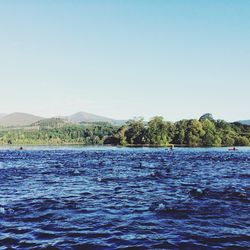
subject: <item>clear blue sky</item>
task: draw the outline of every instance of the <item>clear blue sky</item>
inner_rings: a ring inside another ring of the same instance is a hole
[[[70,114],[79,111],[85,111],[110,117],[126,119],[141,115],[147,119],[155,115],[162,115],[168,120],[174,121],[184,118],[197,118],[204,113],[211,112],[215,117],[231,121],[241,119],[250,119],[250,1],[210,0],[205,1],[157,0],[113,0],[65,1],[61,0],[19,1],[1,0],[0,8],[0,113],[7,113],[15,111],[29,112],[45,116]]]

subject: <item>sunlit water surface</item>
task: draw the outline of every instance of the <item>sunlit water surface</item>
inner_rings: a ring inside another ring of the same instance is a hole
[[[125,148],[41,148],[37,147],[21,151],[4,148],[0,149],[0,249],[248,249],[250,242],[250,148],[242,148],[234,152],[225,148],[215,149],[177,149],[173,150],[144,148],[129,149]]]

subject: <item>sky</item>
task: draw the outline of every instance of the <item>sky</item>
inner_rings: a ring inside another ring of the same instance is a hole
[[[182,119],[198,118],[203,114],[209,112],[217,119],[232,121],[250,118],[250,5],[250,1],[244,0],[188,0],[150,0],[69,0],[40,0],[34,1],[0,0],[0,113],[25,112],[48,117],[59,115],[68,115],[79,111],[83,111],[118,119],[127,119],[140,116],[149,119],[156,115],[162,115],[166,120],[175,121]]]

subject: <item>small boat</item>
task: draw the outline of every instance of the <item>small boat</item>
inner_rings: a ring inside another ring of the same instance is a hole
[[[238,149],[234,147],[232,148],[227,149],[230,151],[237,151]]]

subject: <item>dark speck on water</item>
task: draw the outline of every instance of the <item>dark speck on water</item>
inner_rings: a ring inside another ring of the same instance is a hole
[[[249,249],[250,243],[250,184],[249,180],[250,172],[250,148],[241,148],[236,152],[232,152],[227,149],[177,149],[170,151],[157,148],[77,148],[26,148],[22,151],[7,149],[0,149],[0,249],[217,249]]]

